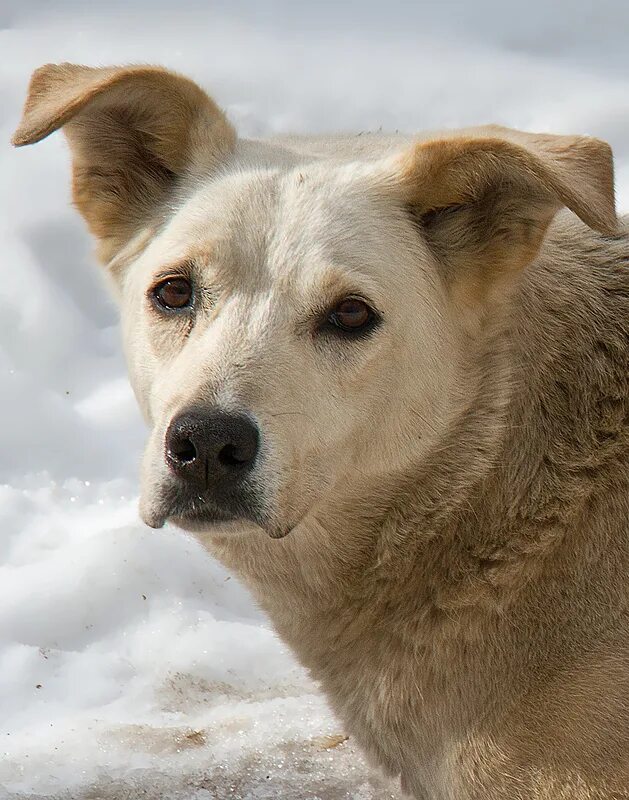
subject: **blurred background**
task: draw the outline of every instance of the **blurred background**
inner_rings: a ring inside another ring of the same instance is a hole
[[[137,468],[145,432],[126,379],[114,308],[91,253],[92,245],[70,202],[69,161],[63,135],[54,135],[36,147],[13,151],[7,142],[18,121],[31,70],[48,61],[72,61],[95,65],[132,62],[160,63],[194,77],[224,107],[242,135],[256,137],[278,132],[417,130],[494,122],[529,130],[589,134],[608,139],[616,154],[618,206],[629,210],[629,4],[624,0],[511,3],[497,0],[413,2],[185,1],[92,2],[1,0],[0,11],[0,683],[0,798],[153,798],[183,800],[219,798],[369,800],[397,797],[396,790],[368,770],[350,741],[335,747],[343,734],[314,687],[271,631],[245,591],[191,540],[175,530],[147,531],[136,518]]]

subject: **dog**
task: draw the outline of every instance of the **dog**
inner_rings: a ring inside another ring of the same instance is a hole
[[[170,521],[194,534],[248,585],[281,636],[320,684],[336,714],[374,763],[400,780],[404,793],[421,800],[596,800],[629,796],[629,225],[615,215],[612,153],[607,143],[592,138],[525,133],[495,126],[414,136],[281,137],[258,141],[240,139],[222,111],[194,82],[160,67],[45,65],[34,73],[14,145],[33,144],[62,127],[72,151],[74,201],[97,242],[97,251],[119,303],[131,383],[151,430],[142,465],[140,516],[153,528]]]

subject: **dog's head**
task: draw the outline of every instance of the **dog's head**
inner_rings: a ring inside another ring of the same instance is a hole
[[[279,145],[240,141],[219,108],[192,81],[157,67],[97,68],[52,64],[35,72],[15,145],[32,144],[63,126],[72,150],[75,203],[91,229],[119,300],[132,385],[151,428],[143,465],[142,515],[154,527],[171,518],[184,527],[199,529],[252,522],[279,537],[342,494],[374,485],[423,457],[464,402],[466,358],[488,315],[519,271],[535,258],[553,215],[564,204],[595,230],[610,231],[615,223],[610,148],[594,139],[544,136],[493,128],[443,135],[402,147],[397,154],[353,161],[303,156]]]

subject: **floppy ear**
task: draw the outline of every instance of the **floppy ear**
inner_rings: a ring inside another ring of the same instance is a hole
[[[445,266],[446,280],[455,288],[468,306],[485,301],[499,285],[535,258],[551,220],[559,208],[566,206],[591,228],[603,233],[613,234],[616,224],[613,181],[613,163],[611,149],[606,143],[592,138],[529,134],[494,126],[470,132],[462,131],[445,137],[418,143],[397,164],[397,182],[401,179],[404,198],[421,224],[424,234]]]
[[[209,172],[234,148],[235,132],[214,102],[192,81],[159,67],[139,66],[96,68],[70,64],[49,65],[39,68],[32,76],[21,122],[12,140],[16,146],[36,143],[63,126],[71,148],[73,167],[73,199],[99,243],[98,255],[106,263],[133,237],[143,229],[159,224],[178,183],[187,176]]]

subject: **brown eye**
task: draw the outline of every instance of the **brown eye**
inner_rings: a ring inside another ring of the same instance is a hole
[[[182,309],[191,306],[193,295],[193,291],[191,283],[186,279],[181,277],[166,279],[155,286],[152,293],[155,300],[160,306],[166,309],[171,310]]]
[[[371,328],[376,318],[375,314],[365,301],[358,298],[349,297],[341,301],[328,316],[328,321],[337,328],[348,333],[361,333]]]

